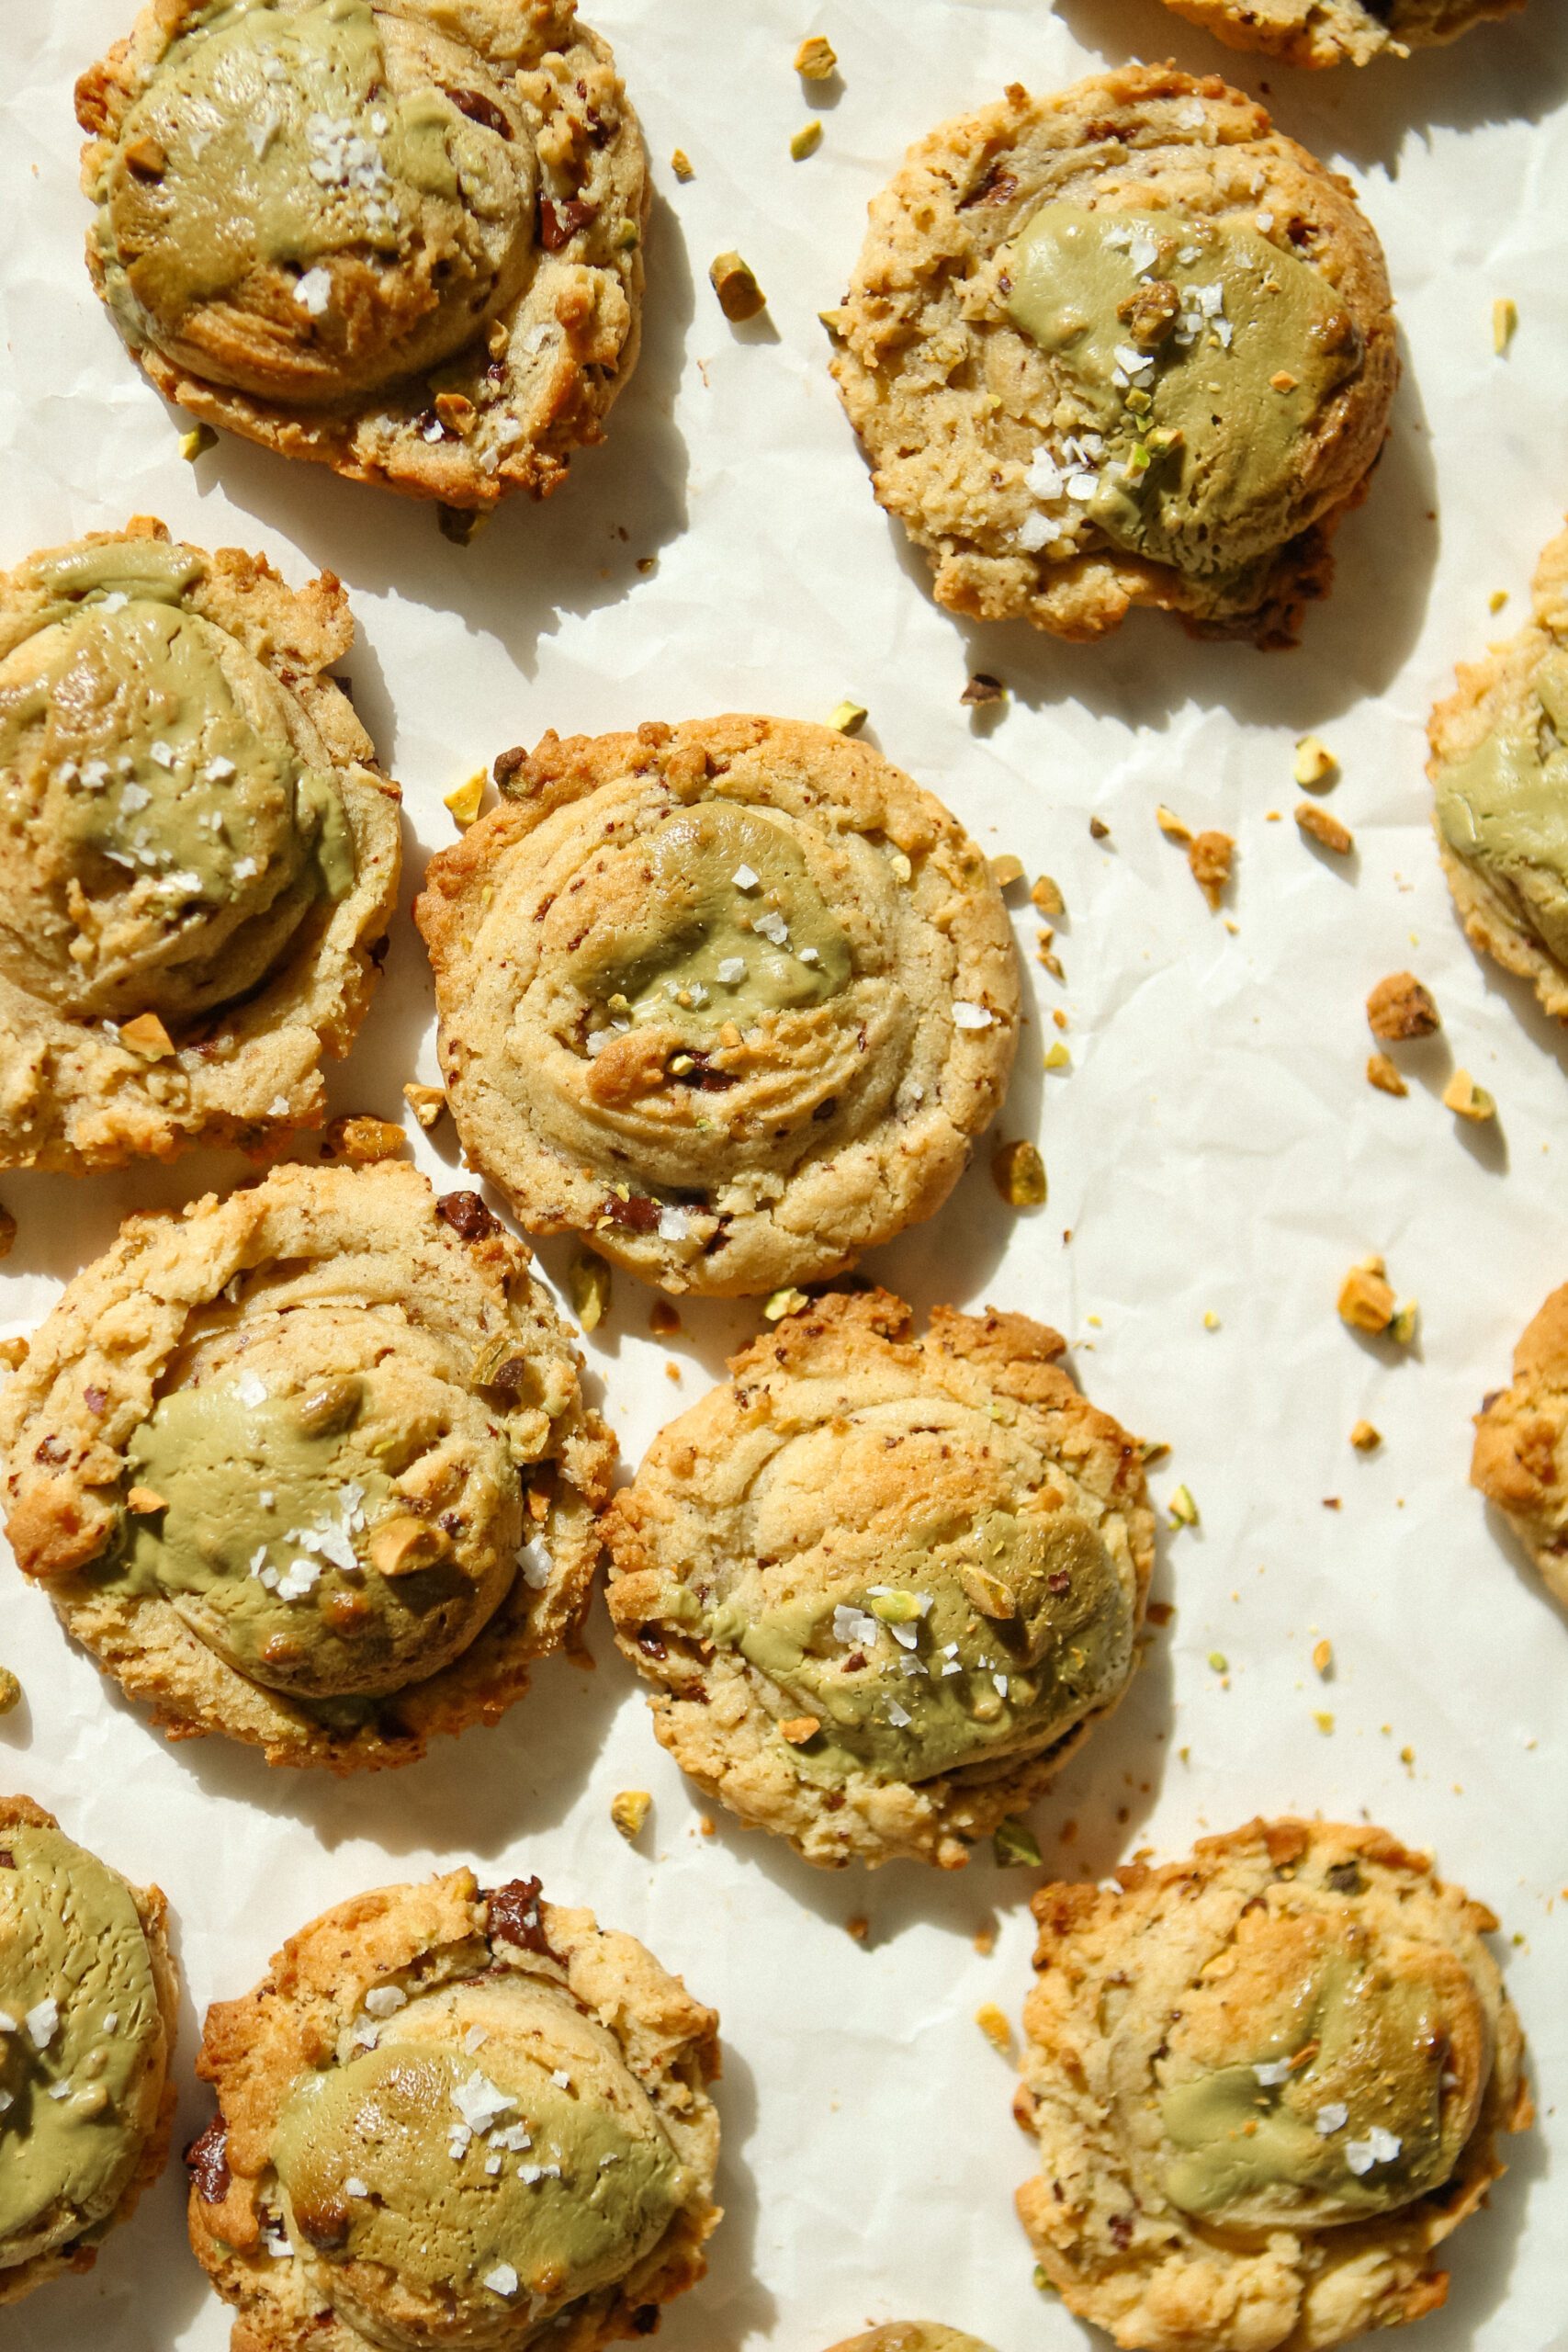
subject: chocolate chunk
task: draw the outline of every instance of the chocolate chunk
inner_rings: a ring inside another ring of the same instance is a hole
[[[436,1214],[465,1241],[477,1241],[501,1230],[500,1221],[491,1213],[479,1194],[470,1191],[461,1191],[437,1198]]]
[[[220,2112],[186,2149],[184,2159],[202,2203],[211,2205],[221,2203],[229,2191],[231,2177],[227,2158],[227,2129]]]
[[[489,1937],[492,1945],[501,1942],[559,1961],[544,1933],[540,1910],[541,1881],[536,1877],[509,1882],[486,1895]]]

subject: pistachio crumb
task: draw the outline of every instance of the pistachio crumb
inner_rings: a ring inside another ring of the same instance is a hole
[[[1494,616],[1501,612],[1509,601],[1509,592],[1504,588],[1493,592],[1488,599],[1488,612]]]
[[[793,1747],[800,1747],[808,1744],[821,1728],[820,1719],[816,1715],[806,1714],[801,1716],[782,1721],[779,1725],[780,1735],[784,1741]]]
[[[1163,803],[1156,807],[1156,823],[1166,837],[1179,844],[1186,844],[1193,839],[1192,830],[1172,810]]]
[[[992,2046],[1000,2055],[1007,2056],[1011,2053],[1012,2037],[1010,2025],[1006,2015],[997,2004],[987,2001],[975,2012],[975,2021]]]
[[[1026,1823],[1018,1815],[1008,1815],[998,1826],[993,1837],[993,1852],[998,1867],[1043,1868],[1043,1857],[1036,1838]]]
[[[404,1083],[402,1092],[422,1130],[428,1132],[436,1125],[446,1108],[446,1098],[443,1089],[413,1081]]]
[[[1019,1210],[1044,1205],[1048,1195],[1046,1170],[1037,1146],[1026,1139],[1001,1144],[992,1157],[992,1173],[998,1191],[1009,1205]]]
[[[459,827],[465,829],[472,824],[478,817],[488,780],[485,771],[480,769],[444,797],[444,803]]]
[[[850,699],[840,701],[829,715],[827,723],[830,729],[847,736],[853,736],[860,731],[868,716],[867,708]]]
[[[164,1024],[156,1014],[148,1012],[120,1025],[119,1041],[145,1059],[155,1059],[174,1055],[175,1047]]]
[[[643,1828],[649,1817],[652,1804],[651,1793],[639,1790],[620,1791],[612,1800],[610,1809],[612,1822],[620,1835],[629,1842],[635,1839]]]
[[[1207,1661],[1209,1668],[1217,1674],[1224,1674],[1229,1671],[1229,1661],[1224,1653],[1215,1650],[1209,1654]]]
[[[831,78],[837,69],[838,57],[830,43],[825,36],[814,35],[804,40],[797,50],[795,60],[795,70],[802,78],[811,82],[824,82]]]
[[[1199,1509],[1187,1485],[1183,1482],[1175,1489],[1167,1505],[1172,1525],[1194,1527],[1200,1523]]]
[[[178,447],[181,458],[192,464],[217,445],[219,435],[214,429],[207,424],[200,424],[180,435]]]
[[[1002,681],[990,673],[976,673],[969,678],[960,698],[961,706],[972,707],[993,707],[1005,700],[1007,690]]]
[[[1005,891],[1021,880],[1025,870],[1021,861],[1012,854],[1005,854],[990,860],[991,876],[998,889]]]
[[[15,1672],[0,1666],[0,1717],[11,1713],[20,1704],[23,1695],[22,1686]]]
[[[1512,298],[1504,297],[1495,299],[1492,307],[1494,353],[1500,356],[1507,355],[1518,321],[1517,305]]]
[[[126,1497],[127,1509],[133,1516],[141,1517],[151,1516],[167,1508],[166,1498],[151,1487],[138,1483],[132,1485]]]
[[[1335,1732],[1336,1719],[1333,1713],[1326,1711],[1314,1711],[1313,1719],[1320,1734],[1325,1736],[1330,1736]]]
[[[1495,1117],[1496,1107],[1495,1098],[1474,1081],[1468,1070],[1461,1068],[1455,1069],[1442,1094],[1442,1102],[1459,1116],[1472,1124],[1483,1124]]]
[[[1312,837],[1333,854],[1342,856],[1349,854],[1354,847],[1354,838],[1349,830],[1327,810],[1313,803],[1302,803],[1293,812],[1295,822],[1302,832]]]
[[[683,184],[691,181],[694,176],[694,167],[685,151],[678,147],[673,152],[671,158],[671,166],[678,181]]]
[[[1047,1072],[1064,1070],[1071,1068],[1071,1056],[1067,1047],[1058,1040],[1049,1046],[1043,1058],[1043,1068]]]
[[[1320,1677],[1326,1678],[1330,1673],[1333,1664],[1333,1648],[1331,1641],[1325,1637],[1316,1643],[1312,1653],[1312,1662],[1314,1669]]]
[[[811,119],[789,139],[789,151],[793,160],[804,161],[816,152],[822,142],[823,126],[818,119]]]
[[[1413,1342],[1416,1329],[1419,1311],[1417,1302],[1412,1299],[1399,1303],[1389,1327],[1389,1335],[1397,1345],[1407,1346]]]
[[[1221,1329],[1221,1317],[1214,1310],[1205,1310],[1202,1318],[1202,1323],[1204,1329],[1213,1332]]]
[[[407,1136],[401,1125],[369,1114],[349,1114],[330,1122],[322,1141],[322,1159],[352,1167],[362,1167],[394,1158],[407,1148]]]
[[[581,1328],[585,1334],[592,1331],[604,1320],[609,1310],[612,1295],[612,1278],[610,1266],[594,1253],[583,1250],[573,1259],[569,1272],[569,1287],[573,1307]]]
[[[1408,1093],[1407,1085],[1389,1056],[1382,1051],[1375,1051],[1369,1057],[1366,1068],[1367,1080],[1372,1087],[1392,1096],[1404,1097]]]
[[[1351,1430],[1349,1441],[1353,1448],[1363,1453],[1370,1453],[1376,1450],[1382,1443],[1382,1434],[1368,1419],[1362,1419],[1357,1421]]]
[[[738,252],[731,250],[718,254],[709,266],[709,279],[725,316],[733,323],[742,323],[757,316],[766,306],[766,298],[752,271]]]
[[[867,1940],[870,1933],[870,1922],[868,1917],[863,1915],[857,1915],[845,1921],[845,1930],[852,1939],[863,1945]]]
[[[1053,877],[1047,875],[1040,875],[1034,883],[1030,894],[1032,904],[1043,915],[1060,917],[1066,912],[1066,904],[1060,887]]]
[[[787,1317],[806,1309],[810,1303],[807,1295],[798,1288],[786,1286],[776,1290],[767,1297],[763,1306],[763,1316],[767,1321],[775,1323]]]
[[[1395,1313],[1395,1294],[1387,1280],[1384,1259],[1373,1253],[1353,1265],[1342,1283],[1337,1302],[1339,1317],[1349,1327],[1373,1334],[1388,1331]]]
[[[1204,830],[1191,841],[1188,854],[1189,865],[1212,910],[1217,910],[1231,876],[1235,845],[1234,838],[1218,830]]]
[[[1089,829],[1091,838],[1098,842],[1110,838],[1111,829],[1108,824],[1098,816],[1093,816],[1089,820]]]
[[[987,1921],[977,1929],[972,1939],[973,1949],[980,1957],[988,1957],[994,1952],[998,1939],[998,1930],[994,1921]]]
[[[1320,738],[1308,733],[1296,741],[1292,764],[1292,779],[1303,789],[1325,788],[1337,780],[1339,772],[1337,760]]]

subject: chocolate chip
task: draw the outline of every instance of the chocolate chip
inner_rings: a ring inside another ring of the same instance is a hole
[[[465,1241],[477,1241],[502,1230],[499,1220],[491,1214],[479,1194],[470,1191],[461,1191],[437,1198],[436,1214]]]
[[[659,1225],[660,1204],[650,1198],[634,1194],[624,1200],[616,1193],[612,1193],[601,1203],[601,1214],[608,1216],[613,1222],[640,1233],[649,1233]]]
[[[553,1959],[558,1959],[545,1936],[540,1911],[541,1882],[536,1877],[512,1881],[487,1894],[488,1933],[491,1943],[502,1942]]]
[[[511,141],[513,134],[511,122],[502,108],[483,94],[470,90],[448,88],[445,93],[453,105],[468,119],[495,132],[504,140]]]
[[[184,2160],[202,2202],[211,2206],[224,2201],[232,2178],[227,2158],[227,2135],[225,2120],[220,2112],[186,2150]]]
[[[658,1661],[667,1659],[668,1649],[660,1626],[649,1624],[638,1628],[634,1637],[638,1646],[649,1656]]]
[[[576,232],[594,219],[597,207],[578,198],[558,203],[542,196],[538,203],[540,244],[547,253],[554,254],[562,250]]]

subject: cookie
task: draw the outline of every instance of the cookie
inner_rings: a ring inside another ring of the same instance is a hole
[[[167,1942],[164,1899],[157,1889],[139,1890],[61,1832],[54,1818],[27,1797],[0,1799],[0,2094],[5,2155],[0,2163],[0,2306],[18,2301],[52,2277],[91,2269],[104,2236],[130,2215],[165,2162],[176,2094],[169,2073],[177,2020],[178,1978]]]
[[[190,2241],[219,2293],[236,2309],[234,2352],[511,2351],[537,2344],[580,2352],[652,2332],[663,2304],[703,2277],[703,2245],[720,2217],[712,2199],[719,2126],[706,2086],[718,2072],[717,2020],[632,1937],[600,1929],[590,1912],[544,1902],[536,1878],[483,1891],[464,1870],[425,1884],[372,1892],[324,1914],[290,1939],[251,1995],[210,2008],[197,2073],[215,2088],[219,2112],[188,2151]]]
[[[130,1217],[112,1249],[69,1284],[0,1396],[1,1489],[17,1563],[47,1591],[64,1626],[174,1739],[217,1732],[264,1747],[268,1761],[350,1770],[412,1761],[431,1736],[496,1719],[527,1690],[532,1663],[571,1640],[587,1602],[614,1458],[613,1440],[581,1398],[579,1359],[518,1244],[470,1192],[437,1198],[406,1163],[359,1169],[287,1167],[224,1200],[209,1194],[176,1216]]]
[[[1468,938],[1509,971],[1530,981],[1542,1006],[1558,1019],[1568,1020],[1568,530],[1547,544],[1534,577],[1532,622],[1510,640],[1492,648],[1483,662],[1458,666],[1459,691],[1435,707],[1428,728],[1431,755],[1427,770],[1436,793],[1435,822],[1443,868]]]
[[[985,859],[946,808],[872,750],[820,725],[731,716],[595,739],[557,739],[496,762],[504,803],[431,863],[414,912],[434,970],[446,1094],[469,1161],[499,1185],[530,1231],[585,1233],[603,1255],[669,1290],[742,1296],[829,1275],[942,1205],[1003,1096],[1016,1043],[1021,997],[1010,923]]]
[[[1385,437],[1398,368],[1384,256],[1348,184],[1273,128],[1265,109],[1218,79],[1134,65],[1038,98],[1014,85],[999,103],[944,125],[917,147],[871,208],[869,233],[844,303],[829,316],[838,388],[872,466],[876,496],[931,559],[938,602],[976,620],[1021,617],[1062,638],[1091,639],[1117,628],[1134,604],[1173,611],[1196,633],[1292,643],[1304,602],[1326,592],[1335,529],[1361,495]]]
[[[1361,66],[1382,53],[1406,58],[1413,50],[1449,42],[1477,23],[1500,19],[1521,9],[1526,0],[1164,0],[1173,12],[1208,29],[1228,47],[1260,52],[1300,67],[1322,68],[1346,62]]]
[[[325,1116],[322,1061],[346,1054],[367,1009],[397,895],[400,855],[399,795],[328,666],[347,653],[355,634],[344,594],[330,573],[296,593],[260,557],[171,542],[163,524],[139,517],[121,534],[98,534],[34,557],[0,580],[0,1164],[79,1172],[208,1144],[263,1152]]]
[[[1044,2271],[1071,2311],[1138,2352],[1314,2352],[1438,2309],[1449,2284],[1434,2253],[1503,2171],[1496,2137],[1531,2121],[1519,2027],[1483,1937],[1497,1921],[1382,1829],[1283,1819],[1201,1840],[1188,1861],[1123,1867],[1111,1886],[1047,1885],[1033,1899],[1040,1929],[1016,2114],[1039,2144],[1043,2170],[1019,2193],[1019,2211]]]
[[[832,2347],[832,2352],[989,2352],[989,2348],[972,2336],[940,2324],[926,2323],[892,2323]]]
[[[1515,1352],[1513,1386],[1491,1397],[1475,1421],[1476,1434],[1471,1471],[1472,1484],[1506,1513],[1551,1593],[1568,1607],[1568,1284],[1553,1292],[1523,1333]]]
[[[1137,1441],[1084,1398],[1058,1363],[1066,1341],[1020,1315],[967,1316],[938,1306],[917,1340],[909,1308],[884,1292],[831,1295],[784,1318],[730,1363],[731,1378],[664,1430],[607,1515],[610,1607],[619,1646],[649,1683],[655,1733],[688,1774],[748,1824],[784,1837],[810,1861],[830,1865],[905,1856],[960,1868],[974,1844],[1033,1800],[1122,1692],[1132,1672],[1152,1564],[1154,1530]]]
[[[151,0],[124,40],[77,84],[85,188],[96,208],[86,254],[95,284],[130,353],[158,390],[202,421],[350,477],[458,509],[489,510],[508,492],[547,495],[565,477],[573,449],[603,439],[603,421],[637,358],[649,188],[640,132],[605,42],[580,23],[570,0],[266,0],[214,10],[202,0]]]

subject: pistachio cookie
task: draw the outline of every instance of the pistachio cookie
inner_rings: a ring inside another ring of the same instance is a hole
[[[578,1356],[529,1269],[529,1255],[468,1192],[438,1199],[410,1166],[389,1163],[361,1170],[288,1166],[223,1201],[209,1195],[175,1216],[132,1216],[110,1250],[68,1286],[0,1398],[6,1529],[20,1568],[44,1586],[65,1626],[175,1739],[217,1731],[264,1747],[269,1761],[349,1770],[410,1762],[432,1735],[497,1718],[527,1690],[531,1664],[572,1637],[588,1599],[614,1457],[613,1440],[581,1396]]]
[[[1021,998],[1010,922],[984,858],[944,807],[868,747],[821,726],[754,717],[731,717],[593,739],[546,737],[533,755],[511,752],[495,763],[503,804],[432,862],[414,911],[434,968],[446,1090],[469,1160],[502,1188],[530,1231],[586,1233],[603,1254],[665,1289],[738,1296],[829,1275],[942,1205],[1002,1098],[1015,1046]]]
[[[1472,1484],[1505,1512],[1550,1589],[1568,1608],[1568,1284],[1553,1292],[1523,1333],[1515,1352],[1512,1387],[1490,1397],[1477,1419],[1471,1474]]]
[[[1260,52],[1297,66],[1318,69],[1347,62],[1361,66],[1382,53],[1406,58],[1413,50],[1449,42],[1477,23],[1499,19],[1521,9],[1526,0],[1164,0],[1173,12],[1208,29],[1228,47]]]
[[[545,496],[564,479],[573,448],[592,442],[637,356],[649,187],[641,135],[605,42],[581,24],[569,0],[152,0],[125,40],[77,84],[85,188],[97,208],[87,253],[94,281],[130,352],[159,391],[204,421],[350,477],[463,509],[488,509],[513,490]]]
[[[748,1823],[783,1835],[810,1861],[830,1865],[909,1856],[957,1869],[976,1842],[1035,1798],[1127,1686],[1153,1561],[1153,1525],[1137,1441],[1085,1399],[1057,1363],[1066,1341],[1020,1315],[967,1316],[938,1306],[917,1341],[908,1307],[884,1292],[831,1295],[781,1321],[730,1363],[731,1379],[661,1431],[604,1523],[613,1562],[608,1599],[620,1648],[650,1683],[655,1732],[688,1774]]]
[[[1019,2120],[1039,2141],[1043,2172],[1019,2193],[1019,2211],[1044,2270],[1071,2312],[1141,2352],[1314,2352],[1438,2309],[1449,2284],[1433,2254],[1502,2172],[1496,2135],[1530,2123],[1519,2026],[1483,1936],[1498,1922],[1381,1829],[1283,1819],[1200,1841],[1189,1861],[1123,1867],[1112,1886],[1047,1885],[1033,1899],[1041,1931],[1026,2011]]]
[[[344,594],[330,573],[296,593],[261,558],[172,543],[162,524],[140,517],[124,533],[94,535],[0,575],[0,1165],[82,1171],[209,1143],[260,1151],[324,1117],[323,1058],[345,1055],[365,1014],[397,894],[400,855],[399,797],[328,665],[346,653],[355,635]]]
[[[1439,854],[1468,938],[1509,971],[1530,981],[1544,1009],[1568,1021],[1568,530],[1548,543],[1534,576],[1532,622],[1510,640],[1494,647],[1483,662],[1458,665],[1459,691],[1434,709],[1428,728]]]
[[[660,2306],[703,2277],[703,2245],[720,2217],[712,2199],[719,2126],[706,2086],[718,2072],[717,2019],[630,1936],[600,1930],[590,1912],[545,1903],[536,1878],[485,1892],[465,1870],[422,1886],[393,1886],[337,1906],[292,1937],[249,1996],[210,2008],[197,2072],[216,2089],[220,2112],[189,2150],[191,2244],[221,2297],[235,2307],[234,2352],[516,2352],[545,2340],[560,2352],[585,2352],[656,2328]]]
[[[169,2069],[176,2030],[178,1982],[166,1935],[164,1898],[157,1889],[140,1891],[62,1834],[53,1817],[27,1797],[0,1800],[0,2306],[18,2301],[51,2277],[91,2269],[103,2237],[130,2213],[164,2163],[176,2098]]]
[[[834,2346],[831,2352],[989,2352],[989,2348],[972,2336],[940,2324],[926,2323],[892,2323]]]
[[[829,317],[840,394],[871,461],[877,497],[931,558],[939,603],[978,619],[1019,617],[1067,639],[1092,639],[1117,628],[1134,604],[1174,611],[1197,633],[1292,643],[1303,603],[1327,589],[1333,532],[1360,497],[1384,439],[1398,368],[1384,256],[1348,184],[1272,128],[1267,111],[1218,79],[1131,66],[1040,98],[1013,85],[1000,103],[945,125],[919,145],[871,208],[871,229],[844,304]]]

